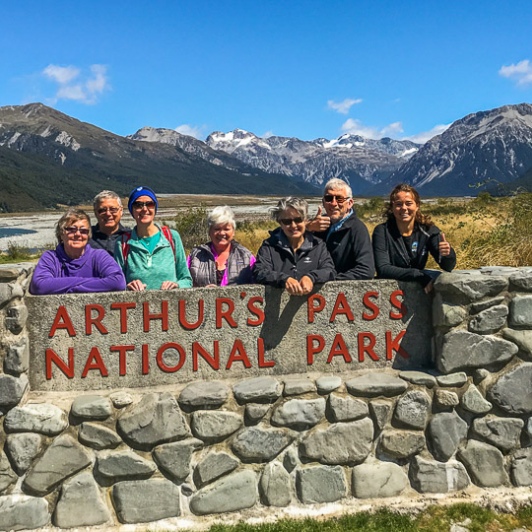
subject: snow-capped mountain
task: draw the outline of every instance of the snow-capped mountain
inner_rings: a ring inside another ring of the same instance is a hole
[[[509,105],[491,110],[471,114],[455,122],[443,133],[431,139],[407,162],[391,175],[387,183],[407,182],[419,188],[424,193],[450,195],[476,195],[482,188],[495,189],[496,184],[508,184],[523,176],[532,166],[532,105],[525,103],[515,105]]]
[[[265,171],[278,173],[293,177],[299,177],[318,186],[333,177],[342,178],[349,182],[355,194],[362,192],[370,185],[380,182],[388,176],[419,149],[419,145],[409,141],[398,141],[387,138],[379,140],[372,140],[356,135],[347,134],[332,140],[321,138],[311,141],[305,141],[292,137],[273,136],[266,138],[261,138],[240,128],[227,133],[213,132],[206,140],[206,144],[212,148],[230,154],[249,165]]]

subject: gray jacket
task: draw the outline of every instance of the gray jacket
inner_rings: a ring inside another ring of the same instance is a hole
[[[226,270],[221,282],[220,286],[253,283],[253,278],[251,272],[253,266],[255,262],[255,258],[249,250],[235,241],[232,241],[230,254],[227,263]],[[188,264],[194,287],[206,286],[210,284],[217,285],[216,274],[216,262],[211,242],[193,248],[188,258]]]

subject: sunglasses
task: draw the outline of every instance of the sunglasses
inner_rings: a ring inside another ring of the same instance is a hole
[[[352,199],[349,197],[338,196],[330,194],[326,194],[323,198],[325,202],[330,203],[334,200],[336,199],[336,201],[339,205],[343,204],[346,200]]]
[[[146,202],[138,201],[134,201],[132,205],[133,209],[140,210],[145,207],[148,209],[152,209],[156,206],[154,201],[144,201]]]
[[[292,223],[293,222],[296,224],[300,224],[304,221],[302,217],[297,217],[295,218],[283,218],[279,220],[281,224],[285,225],[286,226],[290,226]]]
[[[111,213],[112,214],[117,214],[120,210],[120,208],[118,207],[111,207],[103,208],[104,207],[97,209],[97,213],[100,214],[104,214],[107,212]]]
[[[90,230],[87,228],[78,227],[72,226],[68,226],[70,227],[65,227],[64,230],[67,234],[75,234],[78,232],[82,235],[89,235]]]

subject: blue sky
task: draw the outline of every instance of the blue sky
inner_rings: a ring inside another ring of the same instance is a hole
[[[322,137],[333,139],[348,131],[374,138],[382,137],[426,139],[435,131],[470,113],[532,100],[532,5],[529,0],[391,1],[376,0],[280,1],[212,1],[200,0],[104,1],[22,0],[3,5],[0,38],[0,106],[40,101],[74,117],[124,136],[145,126],[164,127],[204,138],[208,133],[242,128],[258,135],[294,136],[306,140]]]

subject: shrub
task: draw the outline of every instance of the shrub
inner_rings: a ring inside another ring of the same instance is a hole
[[[191,249],[196,246],[206,242],[208,239],[207,209],[203,204],[183,212],[179,212],[175,218],[174,225],[181,237],[186,254],[190,253]]]

